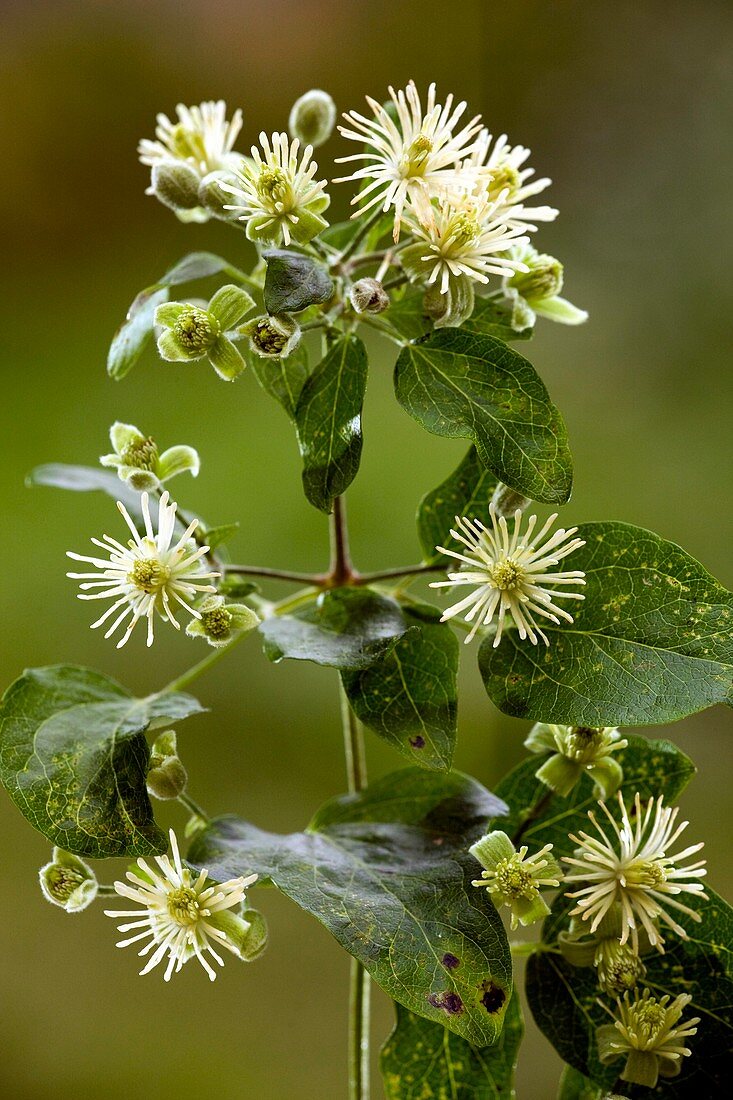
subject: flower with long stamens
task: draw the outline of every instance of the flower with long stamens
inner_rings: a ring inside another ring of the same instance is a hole
[[[585,574],[580,571],[552,572],[562,559],[585,544],[582,539],[572,538],[578,528],[560,529],[548,535],[557,515],[552,515],[535,535],[537,516],[530,515],[526,531],[522,532],[522,512],[518,509],[514,516],[514,530],[510,535],[505,517],[498,515],[493,502],[490,506],[491,529],[475,518],[456,517],[456,528],[449,532],[466,549],[460,552],[442,547],[435,548],[462,563],[462,571],[448,574],[448,580],[433,582],[431,588],[471,586],[470,594],[444,611],[441,622],[460,615],[473,626],[466,639],[469,643],[480,627],[488,626],[495,618],[497,623],[493,646],[499,646],[507,616],[513,621],[521,637],[536,645],[539,637],[548,645],[548,639],[538,625],[536,616],[541,616],[557,624],[562,620],[572,623],[573,617],[553,601],[562,598],[583,600],[583,594],[558,590],[555,585],[583,586]]]
[[[685,866],[679,864],[702,849],[703,842],[688,847],[672,856],[670,851],[689,822],[677,823],[678,807],[664,807],[663,797],[653,798],[643,808],[638,792],[634,800],[632,821],[620,791],[618,798],[621,822],[617,822],[604,802],[598,802],[609,823],[604,827],[592,811],[587,814],[599,836],[592,836],[584,832],[569,837],[577,846],[573,857],[562,857],[572,870],[566,875],[566,882],[583,884],[580,889],[568,893],[568,897],[579,900],[571,913],[589,922],[591,932],[595,931],[614,903],[620,903],[623,919],[622,944],[631,938],[634,949],[638,951],[639,923],[656,949],[663,953],[664,939],[657,925],[660,920],[682,938],[688,938],[685,930],[667,911],[672,908],[697,921],[701,919],[698,913],[676,899],[683,893],[706,899],[703,886],[698,880],[706,874],[704,859]]]
[[[239,172],[235,183],[221,182],[221,189],[235,198],[235,203],[225,204],[224,209],[232,212],[246,223],[246,232],[249,240],[305,244],[327,227],[328,223],[321,215],[329,206],[330,198],[324,189],[326,181],[315,181],[318,165],[312,160],[313,148],[307,144],[300,157],[300,142],[296,139],[291,141],[286,133],[272,133],[271,138],[263,132],[260,136],[262,152],[254,145],[251,150],[251,160],[244,163]]]
[[[220,575],[206,570],[201,561],[209,546],[197,546],[191,539],[200,522],[194,518],[176,541],[175,534],[177,505],[170,502],[167,490],[160,496],[157,533],[153,528],[148,493],[142,493],[140,500],[145,534],[141,535],[124,505],[118,501],[118,507],[132,535],[126,545],[105,534],[102,540],[92,539],[93,544],[109,555],[107,559],[68,552],[69,558],[93,565],[96,572],[68,573],[69,578],[81,580],[79,600],[115,599],[113,605],[92,625],[92,629],[99,627],[119,612],[103,635],[108,638],[126,621],[126,629],[116,648],[120,648],[126,643],[139,620],[147,618],[147,646],[153,645],[155,614],[180,629],[174,613],[177,605],[196,618],[201,614],[191,605],[200,593],[215,592],[215,587],[205,582]]]
[[[138,953],[140,957],[150,956],[140,973],[144,976],[168,957],[164,978],[166,982],[192,958],[197,958],[211,980],[215,980],[216,973],[205,955],[209,955],[222,967],[224,963],[217,949],[224,949],[241,958],[247,958],[246,943],[251,924],[240,915],[246,889],[258,876],[239,877],[220,884],[210,879],[205,869],[196,874],[182,864],[175,833],[170,829],[170,841],[173,857],[156,856],[157,870],[140,857],[137,861],[138,870],[127,872],[126,877],[131,885],[120,881],[115,882],[115,890],[121,896],[142,906],[141,910],[105,911],[112,918],[133,918],[118,926],[118,932],[134,934],[116,943],[119,948],[147,940]]]
[[[528,269],[521,260],[514,258],[510,250],[513,245],[526,243],[527,238],[517,236],[523,229],[509,224],[509,212],[496,201],[491,201],[484,197],[465,195],[459,198],[444,198],[436,207],[432,206],[424,217],[416,213],[407,213],[405,223],[416,239],[416,243],[409,245],[400,252],[400,262],[412,277],[438,286],[441,294],[447,293],[451,277],[465,276],[480,283],[488,283],[490,274],[508,278]]]
[[[233,145],[242,127],[242,111],[237,109],[229,122],[226,118],[226,105],[223,100],[204,102],[197,106],[187,107],[181,103],[176,106],[177,121],[172,121],[163,113],[157,114],[156,141],[144,139],[139,142],[138,151],[141,163],[153,167],[163,162],[181,161],[191,166],[201,178],[213,171],[237,167],[242,158],[240,154],[233,153]]]
[[[486,888],[496,905],[505,905],[511,909],[511,929],[516,928],[518,924],[529,925],[547,916],[551,911],[540,895],[540,889],[558,887],[562,876],[559,866],[550,853],[554,845],[550,843],[529,857],[528,846],[523,846],[517,851],[508,835],[501,831],[492,831],[470,847],[469,851],[483,866],[481,878],[473,881],[472,886]]]
[[[482,129],[477,138],[473,151],[464,164],[467,169],[480,169],[484,173],[482,185],[489,199],[498,200],[509,209],[511,219],[524,228],[535,229],[533,222],[548,222],[554,220],[559,212],[550,206],[525,206],[526,201],[547,188],[551,183],[550,178],[531,179],[535,170],[525,166],[531,151],[520,145],[511,147],[504,133],[494,140],[488,130]]]
[[[633,998],[627,993],[616,1001],[616,1012],[606,1009],[615,1022],[599,1027],[596,1034],[600,1061],[605,1066],[620,1057],[627,1057],[621,1076],[621,1080],[655,1089],[659,1077],[674,1077],[680,1073],[682,1058],[690,1056],[691,1052],[685,1041],[697,1032],[698,1016],[680,1024],[681,1014],[693,998],[688,994],[680,994],[673,1001],[668,994],[656,999],[647,988]]]
[[[338,127],[343,137],[367,146],[362,152],[337,159],[337,163],[365,162],[350,175],[338,179],[333,182],[357,181],[364,186],[351,202],[361,208],[352,216],[357,217],[369,210],[381,207],[384,212],[394,209],[394,240],[398,241],[403,213],[408,201],[425,213],[433,198],[471,189],[475,182],[489,173],[479,165],[464,163],[474,150],[480,127],[479,115],[456,129],[466,109],[465,101],[453,106],[453,96],[449,95],[443,105],[436,103],[436,85],[429,86],[425,111],[416,85],[411,80],[405,90],[389,89],[391,101],[388,108],[367,96],[374,118],[369,118],[355,111],[347,112],[344,117],[348,125]]]

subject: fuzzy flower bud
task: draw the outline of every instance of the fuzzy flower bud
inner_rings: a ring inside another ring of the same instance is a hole
[[[323,144],[332,134],[336,120],[336,107],[331,95],[319,89],[312,89],[295,101],[290,113],[288,127],[291,136],[297,139],[304,145],[310,145],[315,148]]]
[[[367,313],[381,313],[388,309],[390,304],[390,296],[384,289],[381,282],[371,277],[365,277],[353,284],[349,292],[349,297],[352,307],[358,314]]]
[[[629,942],[620,943],[624,926],[623,913],[620,905],[616,903],[611,906],[594,933],[589,932],[586,922],[573,918],[567,931],[561,932],[558,937],[558,946],[564,958],[573,966],[595,968],[599,986],[603,992],[616,996],[633,989],[645,976],[646,968],[641,956],[650,952],[651,945],[648,937],[642,928],[637,947]]]
[[[88,907],[96,897],[98,889],[96,876],[89,866],[78,857],[55,846],[52,853],[52,861],[40,869],[39,878],[41,889],[46,900],[70,913],[80,912]]]
[[[594,780],[596,798],[607,798],[617,791],[623,780],[623,768],[611,754],[627,747],[628,741],[621,738],[617,728],[606,727],[600,728],[563,726],[539,723],[534,726],[525,742],[525,746],[533,752],[541,754],[549,751],[553,753],[537,771],[536,776],[556,793],[564,797],[568,795],[585,772]]]
[[[263,358],[285,358],[292,353],[300,342],[301,332],[299,325],[288,314],[262,315],[249,321],[239,329],[239,333],[249,338],[250,347],[254,353]]]
[[[499,481],[493,495],[492,501],[496,514],[508,519],[513,517],[517,510],[524,512],[532,500]]]
[[[189,636],[204,637],[211,646],[218,647],[225,646],[236,634],[254,629],[261,621],[254,610],[243,604],[232,603],[227,605],[223,596],[215,595],[205,598],[198,608],[200,618],[194,618],[185,629]]]
[[[172,729],[159,735],[152,746],[146,782],[148,793],[159,800],[170,800],[176,798],[185,791],[188,777],[186,770],[177,754],[176,733]]]
[[[198,192],[200,181],[199,175],[194,168],[184,162],[172,161],[163,161],[153,166],[151,173],[151,184],[149,192],[157,197],[162,204],[175,211],[184,210],[192,210],[200,205]]]

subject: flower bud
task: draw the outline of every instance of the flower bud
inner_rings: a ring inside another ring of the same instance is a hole
[[[511,278],[509,285],[530,303],[556,297],[562,289],[563,283],[563,265],[554,257],[544,254],[539,254],[528,260],[529,272],[518,272]]]
[[[288,126],[291,136],[300,140],[303,144],[317,147],[323,144],[332,134],[336,120],[336,107],[331,95],[319,89],[313,89],[298,98],[291,109]]]
[[[233,187],[238,182],[235,173],[224,170],[218,170],[208,174],[201,180],[198,190],[197,202],[214,216],[223,220],[229,221],[236,220],[237,214],[225,209],[226,204],[231,203],[231,197],[230,193],[222,189],[221,183],[225,183]]]
[[[472,315],[475,303],[475,296],[473,284],[465,275],[451,276],[446,292],[442,294],[437,283],[430,284],[426,290],[424,300],[424,312],[432,319],[435,327],[458,327]]]
[[[520,493],[499,481],[497,485],[492,498],[492,503],[496,511],[497,515],[507,518],[512,518],[517,510],[524,511],[532,501]]]
[[[368,313],[381,313],[388,309],[390,304],[390,297],[379,280],[369,277],[365,277],[353,284],[349,292],[350,303],[357,314]]]
[[[194,168],[184,162],[164,161],[152,167],[150,193],[154,194],[164,205],[173,210],[189,210],[200,206],[199,193],[200,178]]]
[[[300,327],[292,318],[285,314],[278,315],[264,315],[257,317],[243,325],[238,331],[249,339],[251,349],[259,356],[265,358],[286,358],[297,347],[301,337]]]
[[[52,861],[40,869],[39,878],[41,889],[46,900],[70,913],[80,912],[89,906],[97,895],[98,887],[96,876],[89,866],[75,855],[54,846],[52,854]]]
[[[152,746],[146,782],[148,793],[159,800],[173,800],[184,792],[187,784],[187,772],[177,754],[176,733],[172,729],[159,735]]]
[[[635,988],[638,983],[646,974],[645,964],[629,942],[622,944],[617,939],[607,938],[601,940],[596,947],[594,962],[600,987],[603,992],[615,996]]]

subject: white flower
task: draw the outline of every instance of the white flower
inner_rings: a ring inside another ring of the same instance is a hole
[[[273,133],[270,139],[264,132],[259,135],[263,153],[254,145],[251,150],[252,160],[244,163],[238,174],[236,184],[221,181],[220,187],[237,200],[235,204],[225,205],[223,209],[238,213],[239,220],[246,221],[247,236],[252,240],[284,241],[287,246],[293,240],[299,244],[307,243],[329,224],[320,216],[331,201],[324,189],[326,181],[314,181],[319,166],[312,159],[313,148],[308,144],[299,159],[300,141],[291,141],[286,133]]]
[[[522,535],[522,510],[515,511],[513,533],[510,537],[505,517],[497,515],[493,502],[490,506],[491,530],[477,519],[456,517],[456,528],[449,533],[467,548],[466,553],[440,547],[436,549],[462,562],[461,572],[449,573],[447,581],[432,582],[431,587],[470,586],[474,591],[442,613],[441,622],[463,613],[466,622],[476,621],[465,642],[470,642],[480,627],[489,625],[496,616],[497,626],[494,647],[500,642],[507,614],[511,616],[522,640],[527,638],[536,646],[539,636],[547,645],[549,641],[538,625],[535,616],[540,615],[557,624],[561,618],[572,623],[573,617],[552,600],[559,598],[585,599],[581,593],[558,591],[550,585],[583,585],[585,575],[582,571],[546,572],[575,550],[585,545],[583,540],[571,537],[578,529],[559,529],[543,542],[558,515],[552,515],[536,535],[532,535],[538,518],[530,516],[527,529]]]
[[[93,565],[97,572],[67,574],[70,578],[82,581],[78,598],[84,600],[118,598],[92,626],[94,630],[121,609],[104,636],[108,639],[126,619],[131,618],[117,647],[125,645],[138,621],[145,616],[148,622],[147,645],[152,645],[154,616],[156,612],[176,628],[181,629],[173,613],[176,604],[198,619],[200,615],[189,602],[200,592],[215,592],[212,585],[201,583],[220,574],[204,571],[200,559],[208,552],[209,546],[197,546],[190,540],[200,521],[193,520],[178,540],[173,543],[177,505],[169,502],[168,491],[160,497],[157,535],[153,530],[147,493],[141,494],[141,506],[146,534],[141,537],[124,505],[118,501],[118,506],[133,536],[125,546],[105,533],[103,541],[92,538],[92,542],[110,556],[106,559],[67,552],[70,558]],[[101,589],[93,593],[88,589]]]
[[[502,134],[492,143],[492,136],[486,129],[482,129],[471,154],[464,166],[468,168],[481,169],[485,174],[488,197],[492,199],[501,199],[502,204],[509,208],[512,220],[525,228],[536,229],[531,223],[536,221],[547,222],[554,220],[559,212],[550,206],[526,207],[525,202],[552,184],[550,178],[532,179],[534,169],[524,166],[530,155],[530,150],[520,145],[510,146],[506,135]]]
[[[691,1054],[684,1041],[696,1033],[700,1018],[695,1017],[679,1025],[682,1012],[692,1000],[690,994],[680,994],[672,1002],[669,994],[656,999],[647,988],[632,998],[628,992],[616,1001],[616,1012],[606,1009],[614,1020],[613,1024],[602,1025],[597,1031],[599,1057],[602,1064],[606,1065],[625,1055],[626,1063],[621,1075],[622,1080],[655,1089],[659,1077],[674,1077],[680,1073],[682,1058]]]
[[[120,932],[134,931],[133,935],[118,942],[118,948],[148,940],[139,952],[141,958],[154,951],[139,974],[143,975],[154,969],[167,955],[168,961],[164,976],[166,982],[195,956],[213,982],[217,975],[206,957],[206,952],[222,967],[223,960],[215,948],[223,948],[243,958],[242,946],[251,925],[237,913],[228,912],[234,908],[240,909],[247,889],[259,876],[240,877],[218,884],[209,879],[206,869],[196,875],[182,865],[176,837],[172,829],[170,834],[173,862],[166,856],[156,856],[157,872],[141,857],[136,861],[143,875],[128,871],[125,876],[133,886],[117,881],[114,888],[118,894],[142,906],[142,910],[104,911],[112,918],[135,918],[117,927]]]
[[[237,109],[230,122],[226,121],[226,103],[220,100],[204,102],[197,106],[186,107],[182,103],[176,106],[178,121],[172,121],[163,113],[157,115],[156,141],[142,139],[138,147],[139,159],[144,164],[152,167],[164,162],[182,161],[193,167],[202,178],[212,171],[235,168],[242,159],[240,155],[231,152],[242,125],[242,111]]]
[[[367,162],[348,176],[339,178],[333,182],[364,181],[364,186],[351,203],[362,207],[354,216],[381,205],[384,212],[394,207],[394,240],[398,241],[403,211],[408,199],[422,211],[428,210],[432,198],[471,188],[487,172],[478,165],[462,164],[475,149],[475,137],[480,129],[479,115],[453,133],[466,108],[464,101],[453,108],[453,96],[449,95],[444,105],[436,104],[436,84],[429,86],[425,112],[415,84],[411,80],[405,90],[388,89],[398,122],[394,122],[387,108],[368,96],[367,101],[374,115],[372,120],[355,111],[343,115],[349,125],[339,127],[342,136],[368,146],[366,151],[337,159],[337,163]]]
[[[598,839],[584,832],[569,837],[578,846],[573,857],[562,857],[573,869],[566,877],[566,881],[587,884],[566,896],[580,899],[572,913],[591,923],[590,930],[594,932],[615,901],[621,905],[624,928],[619,942],[625,943],[630,936],[635,949],[638,950],[638,920],[652,943],[662,953],[664,940],[655,922],[660,919],[682,938],[688,938],[685,931],[665,909],[670,908],[681,911],[698,922],[701,918],[694,910],[674,899],[685,892],[706,899],[702,884],[694,880],[706,875],[703,859],[684,868],[676,865],[702,849],[703,843],[694,844],[673,856],[668,853],[689,822],[683,822],[676,826],[678,808],[664,807],[662,795],[656,800],[652,797],[643,809],[638,792],[634,799],[633,824],[619,791],[618,800],[621,816],[621,825],[615,821],[604,802],[599,803],[611,827],[606,832],[590,810],[588,816],[598,833]]]
[[[509,278],[528,269],[521,259],[516,259],[509,250],[512,245],[526,243],[527,237],[517,237],[523,229],[509,224],[509,213],[499,202],[483,197],[465,195],[460,198],[441,200],[437,208],[431,206],[423,216],[407,213],[405,223],[417,239],[417,243],[408,246],[399,253],[402,264],[411,275],[421,277],[429,284],[438,284],[441,294],[447,294],[451,277],[457,278],[462,275],[484,284],[489,281],[489,273]]]

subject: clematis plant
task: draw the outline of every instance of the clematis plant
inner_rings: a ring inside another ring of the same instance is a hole
[[[364,1100],[370,1095],[369,983],[374,980],[394,1003],[397,1022],[380,1055],[387,1099],[510,1096],[523,1025],[512,957],[528,955],[525,992],[536,1021],[565,1062],[559,1100],[634,1092],[679,1100],[719,1096],[730,1078],[730,908],[703,880],[702,841],[683,847],[676,803],[695,767],[673,743],[634,733],[634,728],[675,721],[733,696],[732,595],[679,546],[645,529],[606,520],[555,527],[574,483],[568,433],[543,381],[518,347],[546,319],[576,326],[588,315],[563,297],[565,267],[537,244],[558,210],[535,202],[551,181],[534,173],[529,150],[489,131],[466,104],[410,84],[345,113],[334,200],[351,183],[351,218],[329,224],[332,188],[313,154],[333,136],[336,105],[320,88],[297,97],[286,132],[261,133],[248,154],[234,149],[241,131],[259,132],[221,101],[177,107],[138,148],[154,196],[183,221],[219,220],[231,233],[233,258],[193,251],[139,293],[110,346],[107,370],[119,381],[136,365],[175,387],[174,364],[211,365],[241,405],[244,428],[257,400],[276,400],[296,435],[305,496],[329,528],[330,561],[315,573],[231,560],[237,523],[205,524],[163,486],[178,473],[200,474],[199,453],[186,443],[159,452],[156,438],[117,420],[101,469],[44,467],[34,480],[67,488],[101,488],[117,502],[123,524],[83,554],[72,551],[81,601],[103,601],[103,613],[90,624],[118,645],[165,645],[169,627],[191,641],[192,665],[142,698],[105,675],[71,663],[27,670],[8,688],[0,705],[0,780],[20,811],[53,847],[39,880],[44,898],[71,914],[117,894],[136,908],[105,910],[151,972],[173,981],[195,959],[212,980],[227,957],[252,963],[267,945],[267,920],[250,902],[270,883],[322,924],[352,957],[347,1096]],[[300,833],[280,836],[233,815],[213,820],[193,797],[182,722],[203,709],[187,689],[215,663],[259,660],[255,638],[270,662],[306,660],[331,671],[343,726],[348,791],[331,796]],[[395,351],[394,391],[400,407],[433,437],[465,438],[467,454],[417,505],[418,562],[362,573],[351,557],[345,495],[360,470],[369,334]],[[535,723],[525,743],[531,754],[490,790],[452,767],[457,729],[460,638],[473,645],[488,696],[506,714]],[[371,736],[387,742],[401,766],[369,783],[366,755]],[[153,806],[176,799],[189,815],[180,837],[157,824]],[[127,858],[125,879],[104,882],[104,859]],[[517,943],[507,937],[519,925],[539,935]]]

